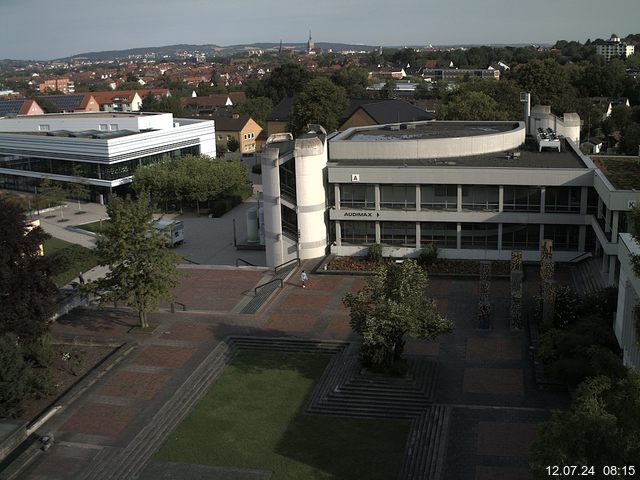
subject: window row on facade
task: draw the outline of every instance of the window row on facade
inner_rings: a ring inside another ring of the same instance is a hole
[[[149,155],[134,159],[111,163],[96,163],[73,160],[63,160],[22,155],[0,154],[0,168],[49,174],[70,176],[104,180],[115,180],[132,176],[136,168],[159,162],[178,158],[185,155],[199,155],[199,146],[192,146],[157,154]]]
[[[377,243],[377,228],[379,228],[379,243],[385,245],[418,248],[432,243],[439,248],[454,248],[472,249],[495,250],[499,248],[507,250],[539,250],[541,237],[553,240],[554,249],[561,251],[578,251],[580,225],[534,224],[517,224],[434,222],[392,222],[340,221],[340,242],[344,245],[366,245]]]
[[[544,212],[553,213],[580,213],[582,187],[566,186],[553,187],[509,186],[502,187],[502,207],[500,203],[500,186],[468,185],[423,185],[401,184],[381,185],[365,184],[340,184],[340,209],[384,209],[417,210],[419,194],[420,210],[447,210],[451,211],[464,210],[493,211],[502,211],[525,212],[542,212],[544,203]],[[593,189],[588,189],[586,202],[587,206],[587,213],[594,213],[597,209],[597,195]],[[379,205],[376,205],[376,187],[379,187]]]

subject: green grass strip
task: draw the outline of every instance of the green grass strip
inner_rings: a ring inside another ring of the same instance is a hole
[[[410,422],[394,420],[353,418],[303,414],[303,410],[330,357],[319,355],[244,351],[239,354],[190,415],[172,434],[155,457],[160,460],[272,471],[274,480],[352,479],[385,480],[397,478],[402,460]]]

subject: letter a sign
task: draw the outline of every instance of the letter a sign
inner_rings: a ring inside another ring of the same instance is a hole
[[[351,181],[354,182],[358,182],[360,181],[360,177],[359,174],[351,174]]]

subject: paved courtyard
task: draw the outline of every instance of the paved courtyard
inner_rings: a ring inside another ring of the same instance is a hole
[[[239,315],[237,306],[253,294],[253,287],[268,277],[267,272],[213,268],[195,268],[188,271],[177,291],[177,299],[187,305],[187,311],[172,314],[166,309],[150,316],[160,326],[150,335],[128,333],[137,320],[128,310],[79,310],[61,319],[52,329],[54,335],[98,340],[104,337],[120,339],[133,347],[129,354],[124,356],[73,403],[49,420],[43,430],[55,433],[56,443],[48,452],[39,454],[21,478],[29,479],[124,478],[99,472],[94,465],[107,465],[138,440],[141,434],[178,392],[188,388],[211,354],[228,335],[243,335],[342,340],[358,340],[350,330],[348,312],[342,304],[343,294],[361,289],[367,277],[312,274],[307,289],[302,289],[297,281],[299,269],[256,315]],[[476,329],[477,278],[432,278],[426,294],[435,298],[440,311],[455,323],[455,331],[433,342],[407,341],[406,354],[430,357],[439,363],[435,404],[450,406],[451,413],[443,456],[442,479],[527,479],[527,450],[536,433],[538,424],[549,417],[551,409],[567,405],[564,397],[539,391],[535,388],[525,332],[510,332],[507,319],[509,283],[507,279],[493,280],[491,285],[492,321],[490,330]],[[528,294],[536,292],[535,276],[528,273],[525,279]],[[217,478],[232,478],[221,472]]]

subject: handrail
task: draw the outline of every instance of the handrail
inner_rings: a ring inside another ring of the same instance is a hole
[[[264,284],[258,286],[254,288],[254,295],[257,295],[258,288],[259,289],[268,285],[275,282],[279,282],[280,284],[280,288],[283,288],[283,280],[279,278],[276,278]]]
[[[236,258],[235,262],[235,266],[238,267],[238,262],[242,262],[249,266],[255,266],[255,265],[241,258]]]
[[[175,313],[175,304],[182,306],[182,311],[186,311],[186,306],[185,304],[180,302],[174,301],[175,302],[171,302],[171,313]]]
[[[576,263],[584,259],[592,257],[592,253],[590,252],[584,252],[569,260],[568,263]]]
[[[294,262],[296,262],[299,266],[300,264],[300,260],[299,258],[295,258],[291,260],[290,260],[279,265],[274,268],[274,274],[278,272],[278,269]]]

